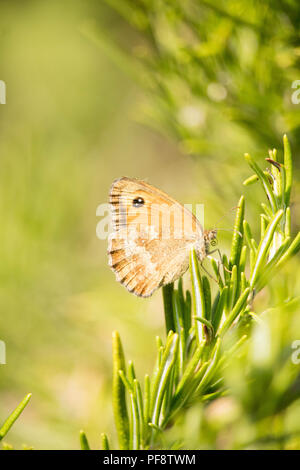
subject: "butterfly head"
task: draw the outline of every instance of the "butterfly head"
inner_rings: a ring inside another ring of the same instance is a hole
[[[213,230],[208,230],[204,231],[204,237],[206,253],[208,253],[210,249],[210,246],[214,246],[217,244],[217,240],[216,238],[217,234],[217,230],[215,229],[211,229]]]

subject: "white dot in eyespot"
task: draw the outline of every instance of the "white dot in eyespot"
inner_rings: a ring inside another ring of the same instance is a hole
[[[144,202],[145,203],[144,199],[140,197],[136,197],[133,201],[133,206],[137,208],[143,206]]]

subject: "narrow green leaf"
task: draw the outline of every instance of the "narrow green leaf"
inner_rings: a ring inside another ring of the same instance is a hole
[[[261,203],[261,206],[265,213],[268,219],[271,219],[273,216],[273,214],[270,208],[265,203]]]
[[[284,181],[285,177],[285,172],[283,166],[279,163],[277,161],[277,151],[278,150],[274,149],[273,150],[269,150],[269,154],[270,158],[265,159],[270,163],[271,168],[271,172],[270,175],[272,179],[273,183],[273,191],[276,202],[277,207],[280,208],[282,204],[282,186],[282,178]]]
[[[217,278],[218,283],[220,288],[223,288],[224,286],[223,280],[222,280],[220,272],[218,263],[217,262],[214,258],[211,257],[210,259],[212,267]]]
[[[276,200],[269,181],[268,178],[253,159],[250,155],[246,153],[245,158],[248,163],[258,176],[261,181],[269,201],[272,208],[273,213],[275,213],[277,209],[277,207]]]
[[[150,379],[148,374],[146,374],[144,378],[144,419],[145,429],[147,429],[148,424],[150,416]]]
[[[199,321],[205,325],[205,334],[207,342],[210,343],[214,336],[214,330],[212,325],[210,321],[205,319],[204,318],[195,316],[195,320]]]
[[[240,262],[239,267],[239,271],[240,273],[244,271],[245,271],[246,262],[247,256],[247,247],[248,246],[244,245],[241,251]]]
[[[228,286],[225,286],[221,293],[219,301],[214,316],[213,314],[212,323],[215,333],[216,333],[219,327],[224,311],[225,306],[227,299]]]
[[[149,421],[148,426],[160,434],[163,433],[163,428],[159,426],[154,424],[155,423],[150,422]]]
[[[159,351],[162,346],[163,348],[163,343],[160,337],[158,336],[156,336],[156,340],[157,350]]]
[[[233,265],[238,265],[240,257],[242,244],[243,244],[243,224],[245,209],[245,199],[243,195],[242,195],[238,203],[238,207],[237,207],[233,234],[231,246],[231,250],[229,262],[230,270]]]
[[[226,284],[228,284],[230,281],[230,275],[229,264],[227,256],[224,253],[222,257],[223,268],[223,272],[225,283]]]
[[[173,284],[168,284],[162,288],[163,296],[164,312],[166,329],[167,335],[169,331],[175,331],[175,327],[173,317],[174,319],[173,312],[173,291],[174,287]]]
[[[171,371],[175,362],[177,353],[178,345],[178,334],[175,333],[168,339],[164,353],[162,359],[160,369],[155,381],[151,395],[151,412],[152,418],[151,422],[156,425],[158,424],[161,407],[164,394],[166,390],[166,385]]]
[[[33,394],[29,393],[24,398],[6,420],[0,429],[0,441],[3,439],[10,429],[14,423],[18,418],[24,409],[27,405],[32,395]]]
[[[219,335],[221,336],[225,334],[225,333],[230,327],[243,308],[246,304],[248,296],[250,292],[250,288],[246,288],[245,290],[240,296],[234,307],[226,319],[221,328]]]
[[[122,370],[125,376],[125,359],[121,340],[117,331],[114,331],[112,336],[113,352],[113,389],[112,393],[113,397],[113,407],[115,423],[120,449],[125,450],[129,448],[129,425],[126,401],[125,386],[120,376],[119,371]]]
[[[217,370],[220,354],[221,340],[219,337],[216,342],[216,344],[212,353],[212,358],[209,363],[204,375],[203,376],[199,384],[196,389],[196,394],[202,393],[209,384],[212,381]]]
[[[300,249],[300,233],[299,231],[297,235],[285,253],[278,262],[276,266],[276,268],[278,268],[282,266],[288,259],[297,254]]]
[[[215,296],[213,303],[212,308],[211,318],[213,319],[215,316],[216,310],[219,302],[220,296],[220,292],[221,294],[222,289],[219,289]]]
[[[230,282],[230,287],[228,295],[228,309],[230,310],[232,309],[234,304],[235,304],[236,297],[238,285],[238,274],[237,267],[235,264],[232,268],[232,272]]]
[[[206,360],[201,366],[194,376],[192,381],[191,382],[188,386],[186,384],[186,386],[182,393],[177,397],[176,396],[176,401],[174,404],[174,408],[180,409],[178,408],[182,408],[185,403],[192,398],[194,394],[197,390],[209,366],[210,362]]]
[[[252,274],[254,269],[256,257],[256,253],[255,252],[251,247],[250,252],[250,277]]]
[[[191,296],[190,291],[187,290],[186,292],[185,307],[185,320],[184,325],[185,323],[185,329],[186,335],[187,337],[191,326],[191,305],[192,301],[191,300]]]
[[[172,410],[169,419],[173,417],[184,405],[190,398],[193,394],[197,388],[203,377],[207,369],[209,362],[204,362],[197,371],[184,385],[173,398],[172,403]],[[166,425],[166,422],[162,423]]]
[[[183,312],[184,312],[185,303],[183,287],[183,281],[181,276],[178,281],[178,290],[177,288],[178,297],[180,304],[182,313]]]
[[[153,372],[151,378],[150,389],[152,390],[158,374],[159,373],[161,364],[162,358],[164,351],[164,347],[162,346],[158,349],[157,354],[157,356]]]
[[[244,180],[243,184],[244,186],[248,186],[258,181],[259,179],[257,175],[258,174],[255,174],[249,177],[245,180]]]
[[[265,236],[264,236],[259,245],[256,256],[255,263],[252,274],[250,280],[250,287],[254,287],[258,274],[264,262],[269,248],[272,242],[275,231],[278,223],[283,215],[283,210],[281,209],[274,215],[266,230]]]
[[[130,393],[131,414],[132,418],[131,423],[131,434],[130,438],[131,446],[131,450],[139,450],[140,448],[140,431],[141,425],[139,419],[138,405],[137,404],[136,398],[133,393]]]
[[[180,381],[177,386],[175,396],[178,395],[189,381],[194,373],[195,370],[198,365],[202,355],[205,344],[205,340],[202,343],[198,345],[193,355],[188,364]]]
[[[290,238],[287,238],[263,269],[259,274],[256,281],[256,290],[259,291],[266,285],[270,278],[271,277],[275,274],[274,269],[278,262],[287,250],[290,244]],[[276,271],[278,271],[278,267],[276,267]]]
[[[210,284],[207,277],[203,275],[202,280],[203,290],[205,305],[205,318],[208,320],[212,319],[211,318],[211,293]]]
[[[133,363],[130,359],[130,361],[128,361],[128,371],[127,373],[128,379],[133,386],[134,379],[136,378],[136,376]]]
[[[218,398],[223,397],[228,395],[228,391],[224,390],[221,390],[214,392],[203,395],[202,394],[201,401],[205,403],[212,401]]]
[[[181,328],[179,334],[179,353],[178,357],[179,359],[178,363],[179,371],[179,375],[181,376],[183,371],[185,359],[185,353],[186,345],[185,336],[185,332],[183,328]]]
[[[105,433],[101,433],[101,446],[102,450],[110,450],[109,441],[107,435]]]
[[[206,317],[205,306],[205,302],[202,282],[200,273],[199,268],[197,257],[194,248],[190,253],[190,271],[192,283],[193,305],[193,310],[196,316],[204,318]],[[196,326],[197,338],[200,344],[204,337],[203,326],[202,324],[197,322]]]
[[[287,238],[291,236],[291,214],[290,207],[288,207],[286,208],[285,217],[285,237]]]
[[[173,312],[174,318],[173,322],[175,327],[175,330],[178,334],[180,331],[180,329],[184,327],[184,313],[182,309],[182,306],[179,295],[177,290],[173,290]]]
[[[129,381],[125,374],[123,370],[119,370],[119,374],[122,381],[125,387],[129,393],[132,393],[133,391],[133,383]]]
[[[287,207],[285,201],[285,197],[286,179],[286,170],[284,165],[281,165],[280,180],[280,189],[281,191],[280,198],[281,196],[280,207],[283,208],[283,209]]]
[[[252,235],[252,233],[249,225],[247,221],[245,219],[243,222],[243,226],[245,238],[247,243],[249,247],[249,249],[253,249],[255,252],[257,248],[257,246]]]
[[[80,430],[80,442],[81,450],[90,450],[90,448],[85,432],[82,430]]]
[[[268,222],[265,215],[264,214],[260,214],[260,229],[261,237],[262,239],[265,234],[266,229]]]
[[[246,276],[244,272],[242,272],[241,275],[241,286],[240,291],[241,293],[245,291],[244,290],[248,287],[248,282]]]
[[[169,379],[166,387],[166,391],[164,395],[161,410],[159,421],[159,425],[160,427],[167,417],[170,411],[174,385],[174,380],[176,373],[176,369],[174,366],[172,370],[171,370]],[[180,349],[180,344],[179,347]]]
[[[285,206],[289,206],[291,190],[292,185],[293,169],[292,160],[291,149],[290,144],[288,140],[287,135],[284,135],[283,139],[284,149],[284,164],[286,175],[285,196]]]

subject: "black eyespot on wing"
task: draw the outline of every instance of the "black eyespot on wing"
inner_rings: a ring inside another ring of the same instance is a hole
[[[137,208],[138,208],[144,205],[145,202],[143,198],[141,197],[136,197],[133,201],[133,206]]]

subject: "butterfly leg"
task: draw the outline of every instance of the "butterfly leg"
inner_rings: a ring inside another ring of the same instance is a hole
[[[208,276],[218,284],[219,284],[217,280],[211,275],[203,265],[202,261],[200,264],[201,268],[205,271]]]
[[[223,282],[222,277],[220,271],[220,267],[222,263],[218,260],[217,260],[211,256],[207,255],[207,258],[212,259],[216,262],[218,271],[217,270],[218,274],[218,278]],[[218,283],[219,285],[219,282]]]
[[[219,248],[213,250],[208,253],[209,255],[214,253],[217,252],[220,258],[220,264],[223,265],[223,269],[227,272],[231,274],[233,272],[227,268],[224,264],[222,258],[222,256]],[[219,263],[218,261],[218,265],[219,267]]]

